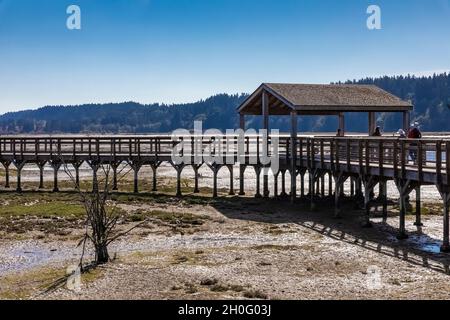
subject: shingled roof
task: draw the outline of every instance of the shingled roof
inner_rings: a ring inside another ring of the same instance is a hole
[[[264,83],[245,101],[239,106],[238,111],[244,114],[252,114],[256,115],[261,114],[262,93],[266,90],[269,100],[269,113],[277,115],[289,114],[292,110],[296,110],[301,114],[334,114],[337,112],[398,112],[412,110],[412,105],[408,102],[404,101],[397,97],[373,85],[359,85],[337,84],[326,85],[318,84],[296,84]]]

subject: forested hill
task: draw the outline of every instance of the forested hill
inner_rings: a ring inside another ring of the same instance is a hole
[[[35,110],[31,110],[9,113],[0,116],[0,133],[144,133],[169,132],[178,128],[192,128],[194,120],[203,120],[203,127],[224,129],[237,127],[238,123],[236,108],[247,96],[243,94],[239,95],[220,94],[204,100],[188,104],[166,105],[160,104],[144,105],[133,102],[128,102],[113,104],[94,104],[75,106],[48,106]],[[418,78],[410,76],[371,78],[346,83],[365,84],[374,84],[406,100],[412,100],[415,108],[412,118],[418,120],[425,131],[450,131],[450,73]],[[335,131],[337,124],[336,117],[300,117],[300,126],[302,131]],[[367,131],[367,116],[363,114],[348,114],[346,122],[347,130],[356,131]],[[397,130],[401,122],[399,115],[385,114],[378,114],[377,119],[378,123],[384,130],[389,131]],[[284,117],[272,117],[271,126],[285,131],[289,131],[289,120]],[[248,126],[259,127],[262,119],[250,118]]]

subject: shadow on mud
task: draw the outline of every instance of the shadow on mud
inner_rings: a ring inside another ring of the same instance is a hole
[[[381,208],[375,207],[371,217],[373,228],[362,228],[361,224],[364,211],[360,209],[355,209],[355,200],[347,198],[343,200],[342,213],[343,218],[339,219],[333,218],[334,203],[331,199],[325,198],[318,201],[318,207],[313,213],[310,209],[309,200],[299,200],[292,205],[288,199],[258,199],[246,197],[242,198],[232,197],[211,203],[211,205],[228,218],[274,224],[281,224],[290,223],[299,225],[336,240],[341,241],[370,250],[414,264],[450,275],[450,255],[440,252],[441,241],[424,233],[425,227],[414,227],[414,232],[410,227],[408,231],[409,238],[405,240],[397,240],[396,236],[398,232],[397,228],[383,221],[381,217]],[[399,215],[390,212],[388,222]],[[408,225],[413,223],[406,221]]]

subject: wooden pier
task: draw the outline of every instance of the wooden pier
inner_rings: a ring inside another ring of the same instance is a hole
[[[175,143],[169,135],[155,136],[76,136],[46,137],[42,136],[0,137],[0,160],[5,170],[5,189],[10,187],[10,167],[15,166],[17,175],[17,192],[22,191],[21,176],[25,164],[35,164],[40,170],[40,189],[44,186],[43,167],[48,164],[54,169],[53,190],[58,191],[58,174],[65,163],[73,166],[76,178],[79,183],[79,168],[85,162],[95,171],[102,165],[110,165],[113,173],[113,189],[117,190],[117,168],[122,164],[130,165],[134,174],[134,192],[139,192],[138,187],[139,172],[143,166],[150,166],[153,172],[152,191],[157,191],[157,170],[163,162],[170,163],[177,172],[177,196],[181,196],[181,180],[183,169],[191,165],[195,174],[194,192],[198,192],[199,169],[203,164],[213,171],[213,196],[217,198],[217,174],[225,166],[230,172],[230,194],[234,194],[233,182],[235,166],[239,166],[239,195],[246,195],[244,172],[248,167],[253,167],[256,173],[256,197],[283,197],[290,186],[290,200],[295,202],[297,198],[308,199],[314,210],[318,195],[325,195],[325,178],[329,180],[328,196],[334,196],[336,218],[341,217],[340,203],[344,182],[350,182],[351,190],[350,195],[363,201],[365,208],[364,227],[370,227],[370,208],[373,201],[373,190],[378,184],[380,192],[379,201],[383,202],[383,216],[387,219],[387,181],[394,181],[397,187],[400,209],[398,239],[405,239],[407,235],[405,228],[406,203],[410,193],[416,191],[416,225],[421,226],[420,203],[420,187],[424,185],[434,185],[442,196],[443,206],[443,238],[442,251],[450,252],[449,233],[450,180],[450,139],[437,140],[424,138],[419,140],[392,138],[358,137],[292,137],[284,135],[277,135],[279,168],[276,172],[269,171],[274,177],[274,194],[270,194],[267,176],[263,174],[263,169],[271,166],[260,162],[261,151],[264,147],[262,135],[244,136],[244,147],[238,148],[239,136],[204,137],[201,141],[201,150],[209,149],[218,161],[213,163],[204,162],[194,163],[194,136],[180,137]],[[183,142],[185,146],[181,153],[192,162],[177,164],[172,161],[173,148]],[[268,141],[270,151],[274,136],[269,136]],[[305,175],[309,175],[309,185],[305,185]],[[286,180],[286,172],[291,176],[290,181]],[[297,188],[298,178],[301,184]]]
[[[407,132],[410,126],[410,113],[413,109],[411,102],[405,101],[373,85],[339,85],[277,84],[264,83],[238,107],[240,132],[235,135],[206,136],[186,135],[179,136],[175,139],[168,135],[128,136],[32,136],[0,137],[0,161],[5,169],[5,187],[9,188],[9,167],[14,166],[17,170],[17,191],[22,191],[21,176],[24,165],[32,163],[38,166],[40,173],[39,187],[43,188],[44,166],[49,163],[54,170],[53,191],[58,191],[58,173],[63,165],[69,164],[73,166],[77,183],[79,183],[79,168],[84,162],[91,166],[94,177],[100,165],[110,165],[113,173],[113,190],[117,190],[117,168],[125,163],[130,166],[134,174],[134,192],[139,192],[138,187],[139,172],[143,166],[150,166],[153,172],[152,191],[157,191],[157,170],[163,162],[171,163],[177,174],[176,196],[181,196],[181,179],[184,168],[192,166],[194,173],[194,192],[199,192],[199,168],[204,165],[213,171],[213,198],[218,196],[217,183],[218,173],[225,166],[230,172],[230,194],[234,194],[233,182],[235,166],[239,166],[239,195],[246,195],[244,170],[252,166],[256,174],[256,197],[270,197],[268,173],[274,176],[273,197],[288,198],[293,202],[298,198],[310,200],[312,210],[316,207],[317,195],[325,196],[326,177],[328,180],[328,196],[334,197],[335,208],[334,217],[341,217],[340,203],[344,184],[350,182],[350,195],[363,202],[365,210],[363,227],[370,227],[370,208],[374,201],[374,188],[379,186],[379,196],[377,201],[382,203],[384,220],[387,218],[387,181],[393,181],[397,187],[400,207],[398,239],[408,238],[405,227],[406,206],[411,192],[416,192],[416,225],[421,226],[421,206],[420,188],[424,185],[435,185],[441,196],[443,204],[443,240],[441,251],[450,252],[449,231],[450,181],[450,139],[403,139],[391,137],[345,137],[345,112],[368,113],[368,128],[369,136],[373,135],[376,125],[376,113],[402,113],[402,128]],[[338,117],[338,137],[298,136],[298,116],[332,116]],[[263,116],[263,129],[269,130],[269,116],[290,116],[291,135],[261,135],[251,134],[246,131],[246,116]],[[215,157],[198,158],[198,150],[206,150]],[[173,155],[178,155],[180,144],[183,162],[175,161]],[[277,167],[267,162],[267,158],[277,159]],[[290,181],[286,181],[286,173],[290,174]],[[290,186],[290,194],[285,193]],[[306,175],[309,183],[306,187]]]

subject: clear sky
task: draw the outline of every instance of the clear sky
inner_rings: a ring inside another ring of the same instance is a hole
[[[450,70],[450,0],[170,0],[0,0],[0,113],[14,110],[40,107],[44,105],[132,101],[145,103],[156,102],[189,102],[223,92],[232,93],[251,92],[262,82],[324,83],[370,76]],[[382,30],[369,30],[366,25],[367,7],[373,3],[381,8]],[[67,30],[67,7],[73,3],[81,8],[81,30]]]

